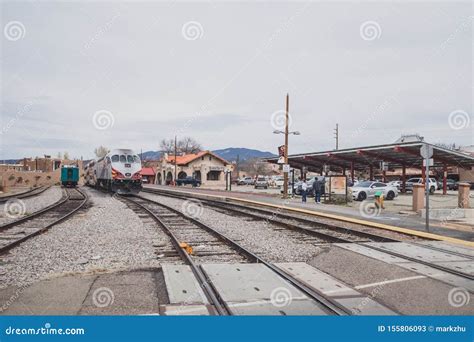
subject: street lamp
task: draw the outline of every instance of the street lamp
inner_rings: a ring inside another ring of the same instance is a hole
[[[290,134],[295,135],[300,135],[300,131],[294,131],[290,132],[289,129],[289,94],[287,94],[286,98],[286,102],[285,125],[285,129],[284,131],[280,130],[274,130],[273,133],[276,134],[285,134],[284,155],[284,164],[287,165],[288,163],[288,137]],[[284,187],[283,192],[284,190],[283,198],[287,199],[288,195],[288,172],[285,171],[287,170],[283,170],[284,172]]]

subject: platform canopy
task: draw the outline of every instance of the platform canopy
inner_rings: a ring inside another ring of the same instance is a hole
[[[386,164],[390,170],[398,168],[422,168],[423,164],[423,159],[420,153],[420,149],[424,144],[433,147],[433,159],[434,167],[458,167],[466,169],[470,169],[474,164],[474,157],[466,153],[452,150],[424,142],[404,142],[383,145],[359,147],[344,149],[327,151],[306,153],[289,155],[288,159],[291,167],[300,169],[304,167],[309,171],[320,172],[326,164],[327,169],[332,171],[351,170],[363,171],[370,167],[379,168],[382,161]],[[279,158],[269,158],[265,160],[271,163],[277,163]]]

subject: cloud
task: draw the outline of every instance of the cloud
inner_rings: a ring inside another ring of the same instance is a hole
[[[460,109],[472,115],[472,35],[469,3],[320,3],[185,3],[169,2],[112,3],[41,3],[12,2],[2,3],[4,22],[20,21],[27,32],[21,40],[4,42],[2,48],[1,114],[2,142],[3,159],[35,154],[54,154],[66,150],[76,156],[92,157],[94,148],[99,145],[156,149],[160,140],[176,134],[193,136],[207,148],[250,147],[273,151],[282,141],[282,136],[272,134],[270,119],[272,112],[284,109],[285,94],[289,91],[293,128],[303,135],[290,138],[290,152],[301,152],[332,148],[334,144],[332,129],[339,122],[342,147],[390,142],[403,133],[418,132],[429,140],[473,144],[471,127],[454,132],[448,125],[449,112]],[[94,113],[101,110],[112,112],[114,125],[106,130],[97,130],[92,121]],[[362,39],[359,27],[365,22],[377,22],[381,33],[374,39]],[[188,22],[199,22],[199,39],[191,40],[183,38],[182,27]]]

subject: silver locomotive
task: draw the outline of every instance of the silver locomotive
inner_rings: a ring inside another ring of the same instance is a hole
[[[104,189],[121,194],[138,194],[142,189],[141,162],[140,158],[133,150],[127,149],[116,149],[110,151],[107,155],[102,158],[89,162],[85,169],[85,182],[87,185],[104,188]]]

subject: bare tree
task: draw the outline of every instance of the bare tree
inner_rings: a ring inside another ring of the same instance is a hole
[[[199,143],[194,139],[190,137],[185,137],[178,141],[178,148],[181,152],[186,154],[193,153],[197,153],[202,150],[202,147],[200,143]]]
[[[202,145],[194,139],[190,137],[185,137],[178,140],[177,143],[177,151],[180,153],[188,154],[192,153],[196,153],[202,150]],[[174,154],[175,150],[175,143],[174,139],[162,139],[160,143],[160,151],[170,154]]]
[[[174,140],[172,139],[162,139],[160,143],[160,151],[166,153],[170,154],[174,153]]]
[[[109,151],[110,150],[106,147],[101,145],[101,146],[98,147],[94,149],[94,152],[97,158],[101,158],[105,156]]]

